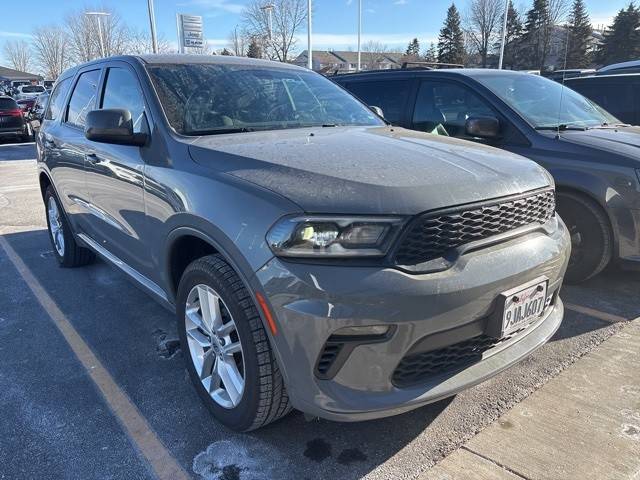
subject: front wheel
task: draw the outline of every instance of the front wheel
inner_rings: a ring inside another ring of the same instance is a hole
[[[568,283],[577,283],[587,280],[602,271],[610,262],[612,255],[613,238],[607,217],[599,205],[592,200],[581,195],[568,192],[558,192],[557,197],[557,210],[570,232],[572,249],[567,272],[565,277]]]
[[[287,414],[291,410],[283,380],[261,320],[250,294],[229,264],[220,255],[210,255],[195,261],[187,267],[181,279],[178,290],[178,329],[187,369],[198,393],[215,418],[228,427],[237,431],[247,431],[259,428]]]

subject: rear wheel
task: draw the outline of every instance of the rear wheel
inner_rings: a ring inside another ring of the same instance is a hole
[[[49,236],[53,249],[56,258],[62,267],[76,267],[85,265],[92,262],[95,257],[92,251],[79,246],[76,242],[68,222],[52,187],[50,185],[45,192],[45,206]]]
[[[187,268],[182,276],[178,290],[178,328],[187,368],[198,393],[215,418],[228,427],[238,431],[247,431],[259,428],[285,415],[291,410],[283,380],[261,320],[250,294],[231,266],[220,255],[209,255],[193,262]]]
[[[558,200],[557,210],[569,230],[571,238],[572,250],[565,279],[571,283],[578,283],[586,280],[594,276],[603,270],[611,260],[612,252],[613,238],[607,217],[599,205],[592,200],[579,194],[567,192],[557,194]]]

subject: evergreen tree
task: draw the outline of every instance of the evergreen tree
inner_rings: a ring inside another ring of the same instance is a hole
[[[420,53],[420,46],[419,42],[417,38],[414,38],[409,44],[406,50],[405,55],[409,57],[418,57]]]
[[[459,13],[453,2],[447,12],[447,16],[443,26],[440,31],[438,42],[438,51],[437,60],[441,63],[449,63],[462,64],[465,58],[464,37],[461,25],[461,21]]]
[[[622,8],[614,19],[613,23],[607,30],[604,35],[604,41],[598,53],[598,62],[604,65],[627,61],[637,58],[640,54],[640,10],[631,2],[626,10]]]
[[[548,0],[534,0],[532,8],[527,13],[524,28],[525,32],[523,38],[521,56],[524,54],[529,67],[541,70],[545,70],[545,63],[549,51],[551,32],[550,7]]]
[[[436,45],[432,42],[429,47],[424,56],[424,61],[429,62],[433,62],[431,63],[437,62],[438,58],[438,54],[437,50]]]
[[[247,57],[252,58],[262,58],[262,50],[260,46],[255,38],[252,38],[247,51]]]
[[[592,62],[589,53],[589,44],[593,31],[583,0],[574,0],[568,28],[569,30],[566,68],[585,68]]]
[[[226,56],[230,56],[232,55],[230,51],[226,48],[224,48],[220,54],[221,55]]]

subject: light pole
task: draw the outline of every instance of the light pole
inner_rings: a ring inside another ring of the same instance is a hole
[[[506,33],[508,13],[509,3],[510,0],[505,0],[503,24],[501,43],[499,59],[499,67],[500,71],[503,67],[504,50],[505,48]]]
[[[361,41],[362,19],[362,0],[358,0],[358,28],[357,51],[357,71],[361,71]]]
[[[268,37],[271,42],[272,36],[272,14],[273,10],[275,7],[275,5],[269,3],[259,8],[264,12],[266,12],[267,15],[267,19]]]
[[[95,16],[97,21],[99,38],[100,49],[102,57],[105,57],[105,52],[103,36],[102,31],[102,27],[100,17],[107,16],[111,14],[107,12],[100,12],[94,11],[96,12],[85,12],[85,15],[90,16]]]
[[[150,26],[152,45],[152,50],[154,54],[158,54],[158,49],[156,33],[155,15],[154,10],[154,5],[153,0],[148,0],[148,12],[149,16]]]
[[[310,70],[313,70],[312,49],[312,0],[308,0],[307,24],[308,34],[308,65],[307,65]]]

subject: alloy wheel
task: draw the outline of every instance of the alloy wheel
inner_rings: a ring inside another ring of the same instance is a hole
[[[202,384],[215,402],[222,407],[228,409],[236,407],[241,401],[245,385],[245,374],[244,357],[238,331],[232,315],[218,293],[207,285],[199,284],[192,288],[187,297],[185,313],[185,326],[188,346],[191,359]]]
[[[53,243],[57,252],[60,257],[63,257],[65,248],[63,227],[59,208],[53,196],[50,196],[48,200],[48,206],[47,204],[49,228]]]

